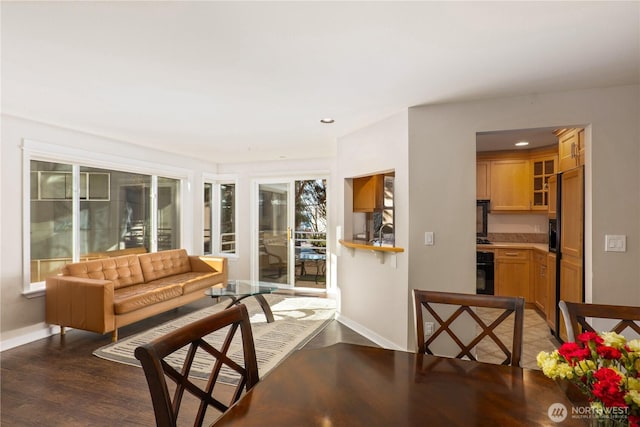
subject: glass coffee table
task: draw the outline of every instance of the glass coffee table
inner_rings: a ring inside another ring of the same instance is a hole
[[[244,299],[253,296],[260,305],[264,313],[268,323],[274,322],[273,314],[268,303],[263,295],[272,293],[280,288],[269,284],[265,282],[254,281],[250,280],[233,280],[228,283],[226,287],[222,288],[213,287],[209,288],[205,291],[205,295],[212,297],[212,298],[227,297],[231,299],[231,301],[226,308],[239,304]]]

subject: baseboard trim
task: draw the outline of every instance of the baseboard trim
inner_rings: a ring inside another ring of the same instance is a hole
[[[60,326],[53,326],[42,322],[42,323],[26,328],[19,329],[12,332],[13,337],[6,339],[0,339],[0,352],[7,350],[42,339],[60,333]]]
[[[401,351],[409,351],[379,335],[351,319],[340,314],[336,312],[336,320],[368,339],[372,341],[378,345],[384,348],[396,350]]]

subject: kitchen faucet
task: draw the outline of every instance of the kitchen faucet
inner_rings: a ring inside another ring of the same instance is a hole
[[[378,241],[379,241],[381,245],[383,241],[383,232],[385,228],[389,229],[389,227],[392,233],[393,231],[393,223],[383,223],[380,227],[378,231]]]

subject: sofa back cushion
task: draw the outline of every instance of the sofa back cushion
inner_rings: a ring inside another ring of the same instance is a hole
[[[98,259],[94,260],[67,264],[61,268],[62,275],[84,278],[106,280],[112,281],[115,289],[132,285],[143,283],[144,279],[139,261],[137,255],[128,255],[118,257]]]
[[[190,260],[185,249],[176,249],[138,255],[145,283],[173,275],[190,272],[191,270]]]

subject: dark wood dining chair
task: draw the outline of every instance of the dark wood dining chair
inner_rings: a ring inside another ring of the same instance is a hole
[[[151,395],[157,427],[176,427],[185,391],[194,396],[199,405],[193,426],[201,426],[209,406],[223,412],[232,404],[239,400],[245,390],[251,389],[259,380],[257,360],[249,316],[245,305],[240,304],[184,326],[135,349],[135,357],[140,361],[144,371]],[[212,394],[222,368],[235,371],[240,377],[228,403],[224,403]],[[189,375],[196,353],[204,351],[216,358],[208,379],[195,381]],[[244,361],[244,366],[232,359],[228,353],[233,339],[240,330]],[[167,362],[167,357],[186,346],[188,350],[180,372]],[[227,327],[224,340],[220,348],[216,348],[202,338],[208,335]],[[167,378],[176,384],[172,397],[169,390]]]
[[[505,357],[501,364],[506,365],[519,366],[522,351],[523,337],[524,301],[523,297],[506,297],[487,295],[466,294],[420,290],[414,289],[418,351],[422,353],[433,354],[432,347],[437,339],[447,335],[461,349],[456,353],[455,358],[467,358],[471,360],[478,360],[473,350],[486,338],[492,340]],[[464,318],[471,318],[475,329],[471,335],[475,337],[466,343],[453,329],[459,330],[459,325],[453,325],[456,320]],[[477,313],[478,308],[498,309],[498,316],[486,322]],[[423,313],[423,309],[430,314],[434,321],[434,330],[425,341],[425,317]],[[498,336],[496,329],[502,325],[508,325],[506,329],[511,337],[511,349],[505,344],[505,340]],[[451,315],[441,315],[447,308]],[[480,332],[475,334],[476,330]]]
[[[575,342],[577,335],[584,331],[597,332],[587,321],[587,318],[618,320],[618,322],[612,327],[606,329],[623,335],[626,330],[630,329],[640,334],[640,315],[640,307],[583,303],[569,302],[560,300],[559,306],[563,316],[566,329],[568,341]]]

